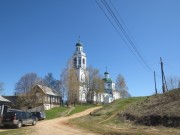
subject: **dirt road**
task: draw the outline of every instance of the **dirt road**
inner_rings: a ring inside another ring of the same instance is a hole
[[[82,112],[75,114],[71,116],[60,118],[55,119],[51,120],[42,121],[38,122],[36,126],[33,127],[33,130],[36,130],[30,134],[32,135],[98,135],[94,133],[91,133],[87,131],[80,129],[79,129],[76,127],[72,125],[70,125],[66,122],[70,119],[79,117],[84,116],[97,109],[101,107],[94,107],[96,108],[91,108]]]

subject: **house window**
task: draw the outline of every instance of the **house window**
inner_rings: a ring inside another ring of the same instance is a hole
[[[45,103],[47,101],[47,97],[45,95],[44,99]]]
[[[55,96],[55,102],[54,100],[55,104],[57,102],[57,98]]]
[[[54,102],[54,97],[52,97],[52,102]]]

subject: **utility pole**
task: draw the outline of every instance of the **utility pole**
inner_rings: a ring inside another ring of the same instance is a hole
[[[154,78],[155,88],[155,92],[157,95],[157,91],[156,82],[156,75],[154,70]]]
[[[165,76],[164,74],[165,87],[166,91],[168,91],[168,89]]]
[[[165,79],[164,75],[163,66],[162,58],[160,57],[161,70],[162,80],[162,90],[164,94],[165,92]]]

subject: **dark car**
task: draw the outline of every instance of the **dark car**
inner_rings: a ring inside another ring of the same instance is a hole
[[[37,120],[35,116],[32,116],[32,114],[28,112],[25,112],[21,110],[9,110],[8,112],[4,114],[3,118],[2,123],[4,126],[14,126],[18,128],[22,127],[22,125],[31,124],[34,126],[35,124],[36,126]]]
[[[33,116],[36,116],[38,120],[43,120],[47,117],[46,116],[45,112],[41,111],[42,112],[31,112]]]

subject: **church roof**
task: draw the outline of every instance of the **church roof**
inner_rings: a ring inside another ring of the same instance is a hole
[[[76,46],[82,46],[84,45],[80,42],[76,43]]]
[[[107,72],[107,71],[103,73],[105,74],[110,74]]]
[[[104,78],[103,80],[107,83],[112,83],[112,79],[110,78]]]

